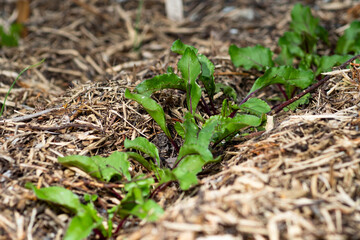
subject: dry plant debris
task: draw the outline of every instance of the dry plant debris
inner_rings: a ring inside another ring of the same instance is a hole
[[[189,42],[211,57],[216,64],[218,80],[230,83],[244,95],[255,77],[253,73],[236,73],[226,54],[230,42],[245,46],[260,43],[274,50],[273,42],[282,34],[288,21],[293,1],[235,1],[229,4],[225,1],[184,1],[185,22],[175,24],[166,18],[163,0],[145,0],[143,8],[139,10],[137,1],[71,1],[54,2],[33,0],[30,5],[32,13],[27,23],[28,36],[21,40],[19,48],[0,48],[0,100],[4,97],[10,85],[20,70],[44,58],[46,63],[26,74],[11,92],[6,113],[0,124],[0,239],[61,239],[70,217],[60,209],[35,200],[33,192],[24,188],[25,182],[31,182],[39,187],[64,186],[80,195],[87,193],[101,196],[98,204],[105,209],[119,202],[106,188],[122,187],[116,184],[109,186],[95,181],[79,170],[65,168],[57,163],[57,157],[73,154],[106,156],[116,150],[122,150],[124,139],[143,135],[161,147],[163,156],[171,156],[171,146],[164,143],[158,127],[138,106],[123,97],[124,89],[133,87],[140,81],[165,72],[167,66],[173,66],[176,61],[167,49],[177,37]],[[147,224],[133,220],[127,223],[118,239],[317,239],[360,239],[360,220],[359,81],[354,72],[333,72],[331,80],[314,94],[312,103],[304,109],[275,116],[274,128],[262,135],[246,141],[242,139],[226,149],[225,161],[213,168],[222,170],[212,175],[203,175],[200,186],[185,193],[179,193],[175,185],[158,195],[161,205],[167,209],[163,218],[156,223]],[[358,8],[354,1],[303,1],[313,5],[316,13],[330,28],[344,31],[341,27],[357,16]],[[0,0],[1,22],[16,18],[15,1]],[[157,97],[169,106],[169,118],[176,117],[180,109],[171,109],[178,100],[168,93]],[[134,163],[132,172],[141,172],[142,168]],[[140,10],[142,19],[137,23],[137,15]]]

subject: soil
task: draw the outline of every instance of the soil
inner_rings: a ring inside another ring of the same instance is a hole
[[[7,100],[4,114],[0,119],[0,239],[62,239],[72,216],[62,209],[37,200],[33,192],[24,187],[28,181],[39,187],[63,186],[79,195],[94,194],[99,196],[97,209],[108,209],[120,202],[106,184],[101,183],[75,168],[67,168],[58,163],[57,157],[77,154],[89,156],[98,155],[107,156],[116,151],[124,151],[124,139],[144,136],[158,146],[164,163],[171,165],[175,156],[173,148],[154,121],[140,106],[124,97],[125,88],[133,89],[141,81],[166,72],[169,65],[175,69],[179,57],[170,51],[171,44],[177,39],[196,47],[213,61],[216,67],[216,81],[235,87],[241,100],[246,94],[254,81],[262,73],[255,71],[245,71],[232,65],[228,53],[229,44],[245,47],[260,44],[278,53],[277,40],[289,27],[291,9],[297,1],[309,5],[322,24],[329,32],[330,45],[320,45],[320,52],[328,56],[334,53],[336,41],[351,21],[359,17],[360,8],[356,1],[221,0],[217,1],[184,0],[184,22],[174,22],[167,17],[163,0],[126,1],[102,0],[72,0],[58,1],[32,0],[30,4],[31,13],[18,47],[0,47],[0,106],[18,73],[26,67],[46,59],[39,67],[26,71],[16,83]],[[281,112],[273,116],[273,127],[263,133],[236,139],[216,150],[224,156],[222,162],[207,166],[199,176],[200,184],[182,193],[175,182],[155,197],[166,212],[156,223],[146,223],[134,218],[129,218],[113,238],[120,239],[352,239],[360,239],[360,153],[359,82],[351,72],[334,72],[330,80],[314,92],[310,103],[293,112]],[[183,117],[184,100],[176,91],[165,91],[154,96],[163,105],[170,126]],[[0,0],[0,26],[12,23],[17,17],[16,0]],[[258,96],[267,98],[277,95],[276,89],[269,87]],[[139,164],[132,162],[132,175],[145,171]],[[116,219],[114,228],[122,219]],[[93,233],[89,238],[97,239]]]

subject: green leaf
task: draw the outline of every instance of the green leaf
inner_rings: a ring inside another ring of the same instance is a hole
[[[179,39],[175,41],[172,46],[171,49],[172,52],[182,55],[184,54],[186,49],[189,48],[195,52],[196,55],[198,51],[195,47],[182,43]]]
[[[219,123],[217,126],[216,130],[212,137],[211,141],[215,143],[217,143],[227,137],[238,132],[239,131],[243,128],[250,126],[256,127],[261,125],[262,119],[253,115],[239,114],[237,114],[234,118],[224,117],[222,117],[218,115],[210,117],[213,121],[218,121]]]
[[[215,66],[205,55],[199,54],[197,56],[201,65],[201,74],[199,80],[203,83],[206,90],[210,98],[211,98],[214,96],[215,92],[215,87],[214,76]]]
[[[293,8],[291,14],[291,16],[292,20],[290,24],[290,29],[298,33],[305,32],[306,32],[313,36],[316,36],[316,33],[317,27],[319,23],[319,19],[314,17],[312,15],[310,7],[306,7],[299,3],[297,3]]]
[[[355,53],[356,54],[360,53],[360,21],[353,21],[348,29],[345,30],[344,35],[340,37],[337,43],[337,44],[335,52],[339,54]]]
[[[294,57],[304,58],[306,54],[316,54],[316,45],[319,39],[323,40],[324,42],[328,44],[328,32],[324,28],[319,25],[319,19],[312,16],[311,11],[309,7],[305,7],[300,4],[296,4],[293,8],[291,15],[292,19],[290,26],[291,32],[285,32],[283,36],[280,38],[278,43],[281,48],[281,52],[276,60],[278,64],[292,65]],[[310,66],[313,62],[307,62],[306,66]]]
[[[248,69],[254,68],[258,70],[264,70],[274,65],[272,58],[273,54],[271,50],[260,45],[253,47],[238,48],[236,45],[232,44],[229,49],[229,53],[231,58],[231,60],[236,67],[242,66],[246,70],[250,70]]]
[[[201,172],[203,165],[204,167],[205,161],[198,155],[189,155],[185,157],[173,171],[179,182],[182,190],[187,190],[193,185],[197,184],[198,180],[196,175],[200,172]]]
[[[185,120],[183,124],[184,129],[185,133],[185,141],[179,152],[177,162],[182,161],[185,156],[190,155],[200,155],[204,162],[209,162],[214,161],[212,153],[209,149],[209,145],[212,137],[218,124],[218,121],[207,120],[200,131],[199,128],[194,121],[194,119],[190,113],[185,116]]]
[[[178,63],[178,67],[186,84],[187,94],[187,102],[189,110],[191,113],[195,113],[196,109],[197,106],[201,97],[201,89],[199,85],[197,84],[196,80],[199,75],[201,71],[201,66],[199,61],[194,51],[190,48],[186,48],[185,52],[181,59],[180,59]]]
[[[200,155],[204,161],[208,162],[212,162],[214,160],[211,152],[208,148],[208,146],[201,145],[197,144],[184,144],[180,149],[178,156],[178,160],[176,161],[183,161],[183,158],[188,155]]]
[[[232,112],[233,111],[232,107],[233,105],[226,99],[223,100],[220,116],[221,115],[223,117],[228,117]],[[236,108],[237,111],[240,108]]]
[[[227,96],[231,98],[232,98],[235,102],[237,98],[237,94],[235,89],[230,86],[226,85],[222,83],[216,83],[215,86],[216,86],[215,93],[217,93],[221,91]]]
[[[116,152],[118,151],[114,152],[107,158],[102,158],[100,163],[99,165],[102,171],[101,172],[103,177],[105,181],[110,181],[113,176],[117,176],[120,173],[125,176],[128,181],[132,180],[131,179],[131,175],[129,171],[130,165],[127,154],[123,152]]]
[[[351,58],[353,56],[351,55],[334,55],[330,56],[323,56],[321,57],[319,62],[318,67],[315,74],[316,76],[324,72],[327,72],[332,70],[332,67],[336,66],[334,65],[339,65],[345,62]]]
[[[26,187],[27,188],[32,189],[37,197],[39,199],[59,205],[64,207],[71,211],[71,212],[76,214],[77,213],[81,211],[83,211],[83,206],[80,202],[78,196],[65,188],[56,186],[38,189],[32,184],[27,182]]]
[[[144,175],[139,175],[134,179],[135,181],[126,184],[124,189],[128,192],[124,198],[122,199],[121,204],[117,210],[116,210],[121,217],[131,214],[136,216],[142,219],[145,219],[149,221],[153,221],[163,214],[163,210],[156,203],[146,199],[150,196],[151,185],[155,183],[153,178],[148,178],[144,179]]]
[[[185,116],[185,120],[183,124],[184,129],[185,133],[185,140],[184,144],[196,144],[197,142],[197,135],[199,131],[199,128],[195,122],[195,120],[192,114],[188,112]]]
[[[173,172],[168,168],[161,168],[157,169],[154,171],[155,175],[159,181],[159,184],[161,184],[172,181],[177,181],[177,179]]]
[[[294,68],[290,66],[282,66],[278,67],[274,67],[267,70],[264,75],[257,79],[254,83],[248,95],[255,91],[263,88],[270,85],[275,84],[283,84],[287,88],[294,86],[303,89],[311,85],[314,81],[314,75],[312,71],[299,70]]]
[[[142,82],[136,86],[135,91],[136,92],[145,96],[150,97],[153,92],[165,89],[177,89],[185,91],[186,87],[184,81],[174,73],[167,73],[169,74],[164,74],[153,77],[155,78],[148,79]]]
[[[97,228],[102,225],[102,218],[98,217],[94,219],[94,217],[92,213],[91,212],[96,210],[92,208],[91,210],[89,206],[85,206],[85,211],[79,212],[71,221],[65,234],[64,239],[65,240],[75,240],[84,239],[88,237],[94,228]]]
[[[319,18],[316,18],[312,15],[310,7],[304,6],[299,3],[294,6],[291,14],[292,20],[290,24],[290,29],[298,33],[304,34],[308,36],[304,38],[309,38],[310,35],[311,40],[307,39],[303,39],[304,44],[309,44],[316,48],[316,43],[319,38],[328,45],[328,33],[326,29],[319,25]],[[309,50],[313,47],[308,46]],[[309,40],[314,42],[310,44]],[[310,51],[306,52],[311,53]]]
[[[279,38],[278,43],[281,49],[281,52],[277,60],[278,63],[284,65],[292,65],[293,63],[293,58],[296,57],[303,57],[305,53],[304,52],[301,48],[300,46],[302,42],[301,34],[296,32],[285,32],[283,36]]]
[[[114,177],[121,178],[123,174],[129,181],[132,178],[128,170],[130,165],[127,159],[127,154],[120,152],[113,152],[109,157],[105,158],[98,156],[87,157],[87,156],[74,155],[63,157],[59,157],[58,161],[65,166],[70,167],[76,167],[82,170],[87,173],[91,176],[99,179],[105,181],[110,181]]]
[[[132,192],[133,189],[138,188],[141,190],[142,197],[147,197],[150,193],[151,189],[151,185],[155,182],[153,178],[143,178],[146,176],[143,174],[136,177],[133,182],[126,183],[124,189],[128,192]]]
[[[305,71],[311,69],[311,66],[316,63],[318,56],[319,55],[311,54],[305,54],[305,55],[301,60],[299,64],[299,65],[298,69],[301,70]]]
[[[309,102],[310,97],[311,99],[311,95],[312,94],[308,93],[306,94],[302,97],[296,101],[292,103],[283,109],[285,110],[283,111],[287,111],[291,110],[294,111],[297,107],[304,104],[308,104]]]
[[[263,116],[261,115],[264,114],[265,114],[271,111],[271,109],[269,105],[264,101],[260,99],[256,98],[251,98],[249,99],[239,107],[242,111],[253,114],[259,117]]]
[[[215,118],[210,118],[203,124],[202,128],[199,133],[197,139],[198,137],[197,144],[203,146],[205,147],[203,148],[208,148],[211,141],[212,137],[215,132],[216,128],[219,126],[220,122]],[[206,162],[214,160],[213,159],[211,154],[211,159],[205,158],[205,155],[203,158]]]
[[[132,140],[125,139],[124,146],[126,149],[131,148],[138,150],[148,155],[154,159],[158,166],[160,166],[160,160],[159,153],[157,148],[154,144],[149,142],[146,138],[142,137],[137,137],[137,138],[131,141]]]
[[[153,222],[163,215],[164,211],[156,202],[151,199],[149,199],[142,204],[138,204],[129,212],[132,214],[140,218],[141,219],[146,219],[146,221]]]
[[[167,137],[171,139],[171,135],[170,132],[167,127],[164,112],[162,108],[156,101],[149,97],[143,95],[137,94],[132,94],[127,88],[125,92],[125,97],[127,98],[135,101],[142,105],[144,108],[149,114],[157,123],[167,136]]]
[[[185,137],[185,128],[184,128],[182,123],[178,122],[177,121],[174,125],[174,127],[179,136],[184,139]]]
[[[129,156],[128,157],[133,159],[134,160],[135,160],[141,164],[149,171],[153,170],[152,169],[151,165],[144,157],[139,154],[135,152],[127,152],[125,153]]]

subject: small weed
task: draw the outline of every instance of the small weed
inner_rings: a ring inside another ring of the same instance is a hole
[[[41,60],[41,61],[33,65],[27,67],[20,72],[15,80],[14,80],[7,93],[5,96],[3,104],[0,111],[0,117],[1,117],[5,109],[5,105],[8,97],[11,91],[15,85],[17,81],[23,73],[32,68],[34,68],[40,65],[41,64],[46,60],[44,59]]]

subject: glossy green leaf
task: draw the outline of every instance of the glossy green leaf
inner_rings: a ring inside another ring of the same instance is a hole
[[[177,40],[172,44],[171,49],[172,52],[182,55],[184,54],[186,49],[189,48],[195,52],[196,55],[198,50],[195,47],[185,44],[180,40],[179,39]]]
[[[197,142],[197,135],[200,129],[199,128],[195,122],[195,120],[192,114],[188,113],[187,112],[184,118],[185,118],[183,125],[185,133],[185,140],[184,144],[196,144]]]
[[[65,240],[75,240],[84,239],[88,237],[94,228],[98,228],[102,223],[102,218],[98,217],[94,218],[94,214],[96,214],[96,210],[92,208],[89,206],[84,206],[84,211],[78,213],[71,221],[65,234],[64,239]]]
[[[177,121],[174,125],[174,127],[177,133],[180,137],[184,139],[185,137],[185,130],[182,123],[178,122]]]
[[[218,119],[214,118],[210,118],[203,124],[202,128],[199,133],[197,139],[198,139],[197,142],[198,145],[204,146],[204,148],[208,148],[212,138],[213,134],[214,134],[217,127],[221,127],[219,122]],[[204,156],[203,158],[206,162],[214,160],[213,159],[211,154],[211,158],[207,158]]]
[[[222,83],[216,83],[215,86],[216,86],[215,93],[217,93],[221,91],[227,96],[231,98],[232,100],[236,101],[237,98],[237,94],[235,89],[230,86],[226,85]]]
[[[53,203],[64,207],[71,211],[71,212],[76,214],[77,213],[83,210],[83,206],[80,202],[78,196],[65,188],[56,186],[38,189],[32,184],[27,182],[26,187],[33,190],[38,199],[39,199]]]
[[[253,47],[238,48],[235,44],[231,45],[229,49],[229,53],[231,58],[231,60],[236,67],[244,67],[245,70],[250,70],[248,69],[254,68],[258,70],[264,70],[274,65],[272,58],[273,54],[271,50],[260,45]]]
[[[264,75],[257,79],[254,83],[248,95],[257,90],[273,84],[283,84],[286,88],[290,86],[294,86],[303,89],[311,85],[314,81],[314,75],[312,71],[308,70],[307,71],[303,70],[299,70],[294,68],[290,66],[282,66],[278,67],[274,67],[267,70]]]
[[[133,159],[134,160],[135,160],[141,164],[149,171],[153,170],[152,169],[151,165],[144,157],[139,154],[135,152],[127,152],[125,153],[129,156],[128,157]]]
[[[184,53],[184,54],[178,63],[178,67],[182,75],[182,77],[186,83],[187,95],[187,102],[189,110],[191,113],[195,113],[196,109],[197,106],[201,97],[201,89],[199,85],[198,85],[196,81],[198,77],[201,72],[201,66],[199,61],[194,51],[187,47]]]
[[[333,55],[331,56],[322,56],[320,59],[318,67],[315,74],[316,76],[324,72],[326,72],[331,71],[334,66],[339,65],[340,65],[348,60],[353,56],[351,55]]]
[[[178,161],[183,161],[182,158],[188,155],[200,155],[204,161],[209,162],[214,161],[213,156],[211,152],[208,148],[208,146],[205,146],[197,144],[184,144],[180,149],[178,156]]]
[[[105,158],[101,158],[99,164],[101,171],[101,173],[105,181],[110,181],[113,176],[118,176],[118,174],[123,174],[129,182],[131,179],[131,175],[129,171],[130,165],[127,154],[123,152],[117,152],[117,151],[112,153],[109,157]]]
[[[215,87],[214,76],[215,66],[205,55],[199,54],[197,56],[200,62],[201,66],[201,74],[199,80],[203,83],[206,90],[210,98],[212,98],[215,93]]]
[[[220,115],[214,116],[213,116],[209,119],[214,119],[212,120],[218,121],[219,124],[218,124],[215,132],[212,137],[211,141],[215,143],[217,143],[227,137],[238,132],[242,129],[246,127],[251,126],[255,127],[260,126],[260,125],[262,121],[259,117],[252,115],[241,114],[237,114],[234,118],[224,117],[218,116]]]
[[[142,105],[144,108],[149,114],[157,123],[167,136],[169,138],[171,138],[171,135],[169,130],[168,130],[163,109],[162,108],[156,101],[149,97],[143,95],[137,94],[132,94],[127,88],[125,92],[125,97],[127,98],[135,101]]]
[[[348,29],[345,30],[344,35],[342,35],[339,39],[337,43],[336,49],[336,53],[341,54],[355,53],[356,54],[360,53],[360,21],[353,21]]]
[[[193,185],[197,184],[198,180],[196,175],[200,172],[201,172],[203,165],[204,167],[205,161],[198,155],[189,155],[185,157],[173,171],[179,182],[182,190],[187,190]]]
[[[131,140],[125,139],[124,146],[127,149],[132,148],[140,151],[148,155],[154,159],[158,166],[160,166],[160,160],[159,153],[157,148],[154,144],[149,142],[146,138],[142,137],[138,137],[133,140]]]
[[[105,181],[110,181],[114,177],[121,178],[123,174],[128,180],[132,179],[128,170],[130,166],[127,160],[127,154],[120,152],[113,152],[108,158],[104,158],[100,156],[87,157],[87,156],[74,155],[63,157],[59,157],[58,161],[65,166],[70,167],[76,167],[82,170],[87,173],[91,176],[99,179]]]
[[[136,86],[135,91],[136,92],[145,96],[150,97],[152,93],[164,89],[177,89],[185,91],[186,87],[184,81],[174,73],[167,73],[169,74],[164,74],[153,77],[155,78],[148,79],[142,82]]]
[[[251,98],[249,99],[239,107],[242,111],[256,115],[259,117],[263,114],[265,114],[271,111],[271,109],[269,105],[264,101],[260,99],[256,98]]]

